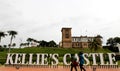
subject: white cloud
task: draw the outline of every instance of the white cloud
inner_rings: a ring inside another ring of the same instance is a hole
[[[58,42],[61,41],[61,28],[64,27],[72,27],[72,35],[78,36],[83,35],[88,35],[93,36],[99,34],[103,36],[104,42],[105,44],[105,40],[110,37],[119,36],[120,32],[119,34],[120,12],[119,8],[120,6],[120,1],[118,0],[1,0],[0,3],[0,30],[6,31],[11,29],[14,30],[18,31],[18,36],[16,40],[19,42],[19,39],[27,40],[25,38],[32,37],[36,39],[41,40],[43,39],[48,41],[53,39],[54,40]]]

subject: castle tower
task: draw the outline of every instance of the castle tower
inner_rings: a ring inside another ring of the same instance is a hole
[[[62,31],[62,47],[67,48],[73,47],[72,46],[72,39],[71,32],[71,28],[62,28],[61,33]]]

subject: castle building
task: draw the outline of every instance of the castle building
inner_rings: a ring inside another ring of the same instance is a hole
[[[79,48],[88,48],[89,44],[89,41],[93,41],[93,40],[95,37],[81,36],[72,36],[71,33],[71,29],[73,28],[62,28],[61,33],[62,31],[62,39],[60,47],[67,48],[72,48],[70,47],[74,48],[78,47]],[[97,37],[99,39],[100,39],[101,42],[101,37]],[[102,46],[102,43],[101,44]]]

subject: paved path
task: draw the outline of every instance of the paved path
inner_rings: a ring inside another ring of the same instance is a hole
[[[55,67],[22,67],[18,68],[14,67],[9,67],[1,66],[0,69],[0,71],[70,71],[70,67],[65,67],[61,66]],[[120,67],[118,68],[96,68],[96,71],[120,71]],[[88,68],[87,66],[86,71],[93,71],[93,68],[89,67]],[[80,71],[79,67],[78,66],[78,71]],[[75,71],[74,69],[73,71]]]

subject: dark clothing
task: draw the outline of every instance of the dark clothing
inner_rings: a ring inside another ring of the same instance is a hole
[[[80,70],[82,71],[82,70],[86,71],[84,67],[83,68],[83,64],[78,65],[80,66]]]
[[[84,67],[83,68],[84,61],[83,54],[80,54],[79,56],[79,60],[80,64],[79,62],[80,70],[82,71],[82,70],[86,71]]]
[[[71,66],[78,66],[78,63],[75,61],[74,60],[71,64]]]
[[[75,66],[71,66],[71,70],[70,71],[74,70],[73,69],[74,67],[75,71],[77,71],[77,67]]]
[[[77,71],[78,62],[77,64],[76,59],[74,56],[71,56],[71,70],[69,71],[72,71],[74,67],[75,71]]]

